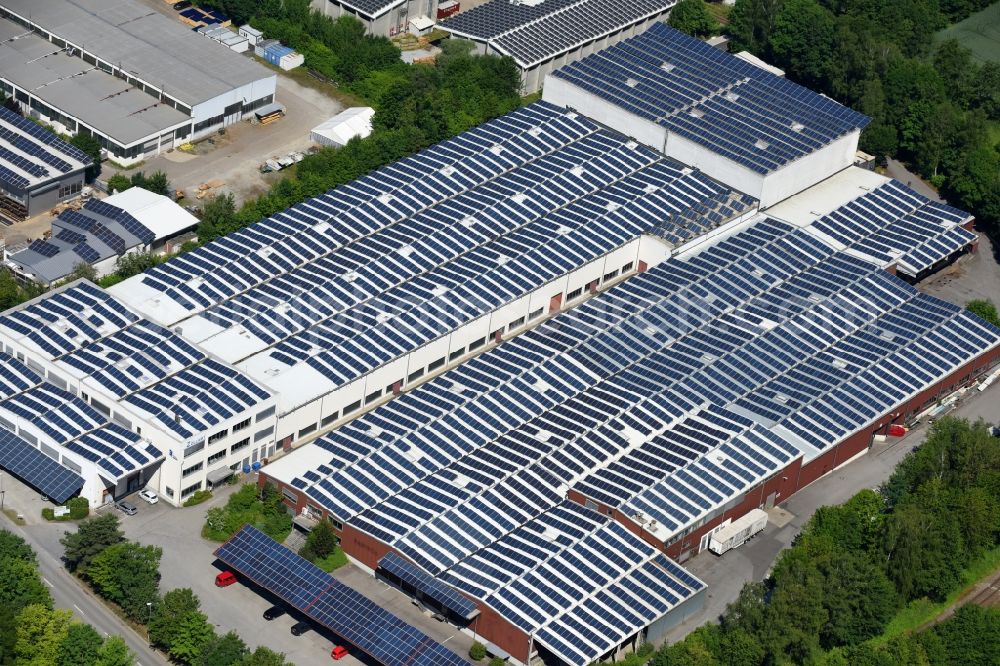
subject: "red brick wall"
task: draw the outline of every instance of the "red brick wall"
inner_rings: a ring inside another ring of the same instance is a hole
[[[504,650],[523,663],[527,663],[530,639],[528,635],[513,625],[491,608],[480,602],[476,601],[480,614],[474,621],[472,627],[476,634]]]
[[[392,550],[391,547],[369,535],[359,531],[349,524],[346,524],[341,533],[341,546],[345,553],[353,557],[372,569],[377,568],[378,561]]]

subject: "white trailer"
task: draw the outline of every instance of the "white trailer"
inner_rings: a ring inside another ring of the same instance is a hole
[[[754,509],[712,535],[709,544],[709,549],[720,556],[729,550],[740,546],[752,537],[764,529],[767,524],[768,516],[764,510]]]

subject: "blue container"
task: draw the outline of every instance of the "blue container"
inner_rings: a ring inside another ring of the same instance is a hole
[[[251,472],[251,468],[249,464],[244,464],[243,467],[243,473],[249,473]]]
[[[252,468],[255,472],[256,471],[260,469],[262,465],[260,462],[253,462],[252,464]]]

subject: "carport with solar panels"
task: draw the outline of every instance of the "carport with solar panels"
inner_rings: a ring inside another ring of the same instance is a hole
[[[497,572],[498,561],[518,560],[517,548],[538,549],[519,535],[524,526],[564,508],[566,494],[607,511],[665,550],[680,549],[679,539],[697,525],[718,519],[725,509],[790,465],[807,465],[900,404],[1000,344],[1000,331],[956,307],[922,294],[871,263],[840,251],[792,225],[767,219],[689,258],[665,262],[490,352],[341,427],[314,443],[305,469],[283,464],[280,480],[343,525],[344,550],[375,569],[370,553],[396,553],[522,628],[525,643],[499,645],[520,659],[527,657],[528,636],[567,663],[585,664],[631,639],[598,611],[546,633],[541,627],[568,611],[558,586],[572,585],[568,600],[600,594],[605,576],[546,575],[544,590],[525,591],[520,601],[505,598],[519,587]],[[584,636],[582,644],[559,645],[570,637]],[[645,618],[632,634],[639,635],[653,620]],[[476,559],[496,547],[498,558]],[[564,570],[578,571],[586,556]],[[587,548],[582,538],[568,549]]]
[[[0,219],[7,223],[22,220],[39,214],[60,201],[78,196],[82,190],[87,168],[93,163],[90,157],[52,132],[6,108],[0,108],[0,209]]]
[[[640,237],[651,230],[678,246],[752,210],[754,201],[575,115],[535,103],[181,257],[111,289],[114,294],[224,360],[235,364],[277,395],[287,422],[278,435],[298,439],[361,407],[390,396],[499,339],[529,327],[550,311],[550,298],[568,274],[594,273],[575,289],[577,299],[615,281],[622,274],[637,271]]]

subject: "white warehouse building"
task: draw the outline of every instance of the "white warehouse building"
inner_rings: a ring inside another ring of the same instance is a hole
[[[111,158],[123,164],[134,163],[237,122],[261,106],[274,102],[277,75],[216,42],[202,37],[160,13],[143,7],[137,0],[117,0],[112,4],[99,0],[0,0],[0,82],[5,92],[36,116],[71,134],[83,131],[97,137]]]

